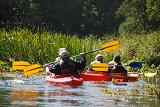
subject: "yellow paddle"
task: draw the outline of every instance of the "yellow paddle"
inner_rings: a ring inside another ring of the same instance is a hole
[[[38,72],[43,70],[41,65],[37,64],[33,64],[35,65],[31,65],[25,68],[24,71],[24,75],[26,76],[31,75],[37,73],[38,73]]]
[[[91,68],[96,71],[108,71],[108,64],[104,63],[97,63],[92,65],[91,64]],[[124,65],[117,65],[120,66],[129,66],[133,68],[136,68],[141,69],[142,67],[142,66],[141,62],[131,62],[130,64]],[[152,74],[147,74],[150,75]]]
[[[85,53],[86,54],[92,53],[98,51],[102,50],[106,51],[110,51],[118,49],[120,46],[119,42],[117,41],[110,41],[112,42],[108,42],[102,45],[100,49],[98,49]]]
[[[94,63],[96,64],[92,64],[91,67],[94,71],[108,71],[108,64],[104,63]]]
[[[111,51],[119,48],[120,46],[119,42],[117,41],[111,41],[113,42],[108,42],[102,45],[100,50]]]
[[[154,77],[157,73],[158,72],[154,73],[144,73],[144,76],[149,77]]]
[[[13,61],[12,64],[12,69],[15,70],[23,70],[30,65],[30,63],[23,61]]]
[[[98,49],[85,53],[86,54],[92,53],[97,51],[102,50],[109,51],[114,50],[118,48],[120,47],[118,46],[120,46],[118,41],[110,41],[112,42],[108,42],[102,45],[100,49]],[[42,71],[43,66],[36,64],[34,65],[28,66],[28,67],[24,69],[24,75],[27,75],[25,76],[30,75],[31,75],[36,73],[40,71],[41,69]],[[106,66],[107,65],[103,65],[106,67],[102,67],[101,69],[99,68],[93,67],[95,70],[102,70],[107,71],[105,70],[109,68],[107,67]],[[77,56],[72,56],[75,57]],[[102,66],[101,64],[100,66]]]
[[[11,61],[10,59],[6,58],[0,53],[0,59],[6,62],[12,63],[12,67],[13,71],[18,70],[24,70],[24,68],[30,65],[28,62],[22,61]]]

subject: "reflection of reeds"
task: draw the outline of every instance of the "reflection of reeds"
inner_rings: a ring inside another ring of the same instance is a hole
[[[25,105],[26,103],[30,104],[35,107],[36,106],[39,99],[40,93],[39,91],[35,91],[34,89],[37,89],[39,87],[36,85],[30,85],[18,86],[14,85],[16,86],[12,86],[11,95],[10,93],[11,99],[12,104],[19,105]],[[28,89],[32,89],[34,90],[30,90]],[[28,88],[29,87],[31,88]]]
[[[36,102],[37,99],[39,95],[39,92],[29,91],[19,91],[13,90],[11,94],[12,101],[29,101]]]

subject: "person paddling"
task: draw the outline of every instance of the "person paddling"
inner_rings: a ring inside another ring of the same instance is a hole
[[[103,59],[104,59],[103,55],[99,54],[97,54],[95,58],[95,61],[91,62],[90,66],[91,65],[98,63],[103,63]]]
[[[47,68],[46,68],[48,72],[48,66],[49,67],[50,67],[59,61],[60,61],[61,57],[59,56],[56,58],[55,57],[55,61],[50,63],[45,64],[42,66],[47,67]],[[60,48],[58,52],[59,55],[60,53],[61,51],[66,50],[66,48]]]
[[[49,72],[56,74],[54,75],[69,74],[77,74],[81,71],[79,70],[83,70],[85,68],[86,64],[86,57],[84,53],[82,53],[80,54],[81,60],[82,61],[77,62],[79,61],[75,61],[70,58],[70,55],[69,53],[66,49],[59,52],[59,61],[55,62],[55,65],[54,63],[51,67],[50,65]]]
[[[62,53],[60,52],[63,51],[67,51],[66,48],[60,48],[58,54]],[[55,63],[59,61],[60,61],[61,57],[60,56],[56,58],[54,62]]]
[[[103,55],[99,54],[97,54],[94,61],[90,63],[90,66],[92,66],[93,64],[102,63],[103,63],[103,59],[104,59]],[[94,71],[91,67],[89,67],[88,71]]]
[[[122,66],[121,62],[121,58],[120,54],[118,54],[114,56],[113,60],[108,63],[109,67],[108,73],[126,73],[127,75],[127,70]]]

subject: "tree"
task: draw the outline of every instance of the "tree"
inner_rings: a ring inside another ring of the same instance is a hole
[[[158,29],[160,26],[160,1],[158,0],[146,0],[146,6],[147,16],[152,30],[153,29]]]
[[[32,0],[0,0],[0,27],[7,28],[9,29],[15,27],[33,27],[33,26],[36,22],[38,20],[36,15],[35,12],[36,14],[35,10],[36,11],[34,6],[32,2]]]
[[[151,29],[159,28],[160,26],[159,22],[160,22],[160,5],[159,0],[125,0],[116,13],[118,17],[123,17],[124,21],[123,19],[122,23],[119,28],[119,33],[143,33],[147,32]]]

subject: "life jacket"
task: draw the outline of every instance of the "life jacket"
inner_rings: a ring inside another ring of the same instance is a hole
[[[127,73],[127,71],[122,65],[119,61],[119,63],[114,62],[116,61],[112,61],[108,63],[110,64],[109,65],[108,72],[111,73]]]
[[[76,61],[74,61],[70,59],[65,60],[65,61],[61,59],[60,58],[60,63],[61,73],[64,74],[74,74],[78,73],[77,66],[75,62]]]
[[[98,63],[104,63],[97,60],[96,60],[92,62],[91,63],[90,65]]]

